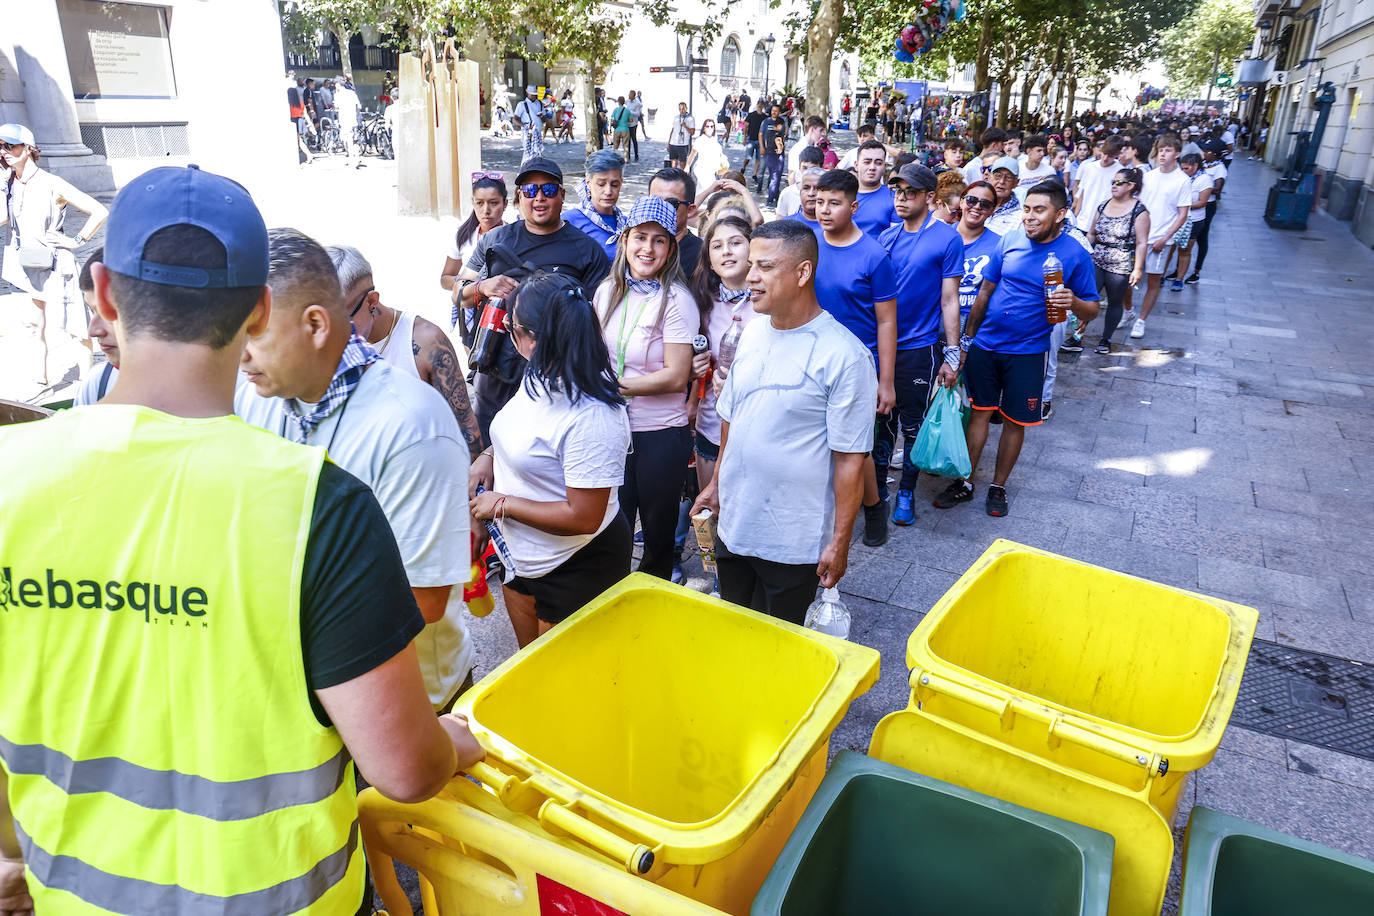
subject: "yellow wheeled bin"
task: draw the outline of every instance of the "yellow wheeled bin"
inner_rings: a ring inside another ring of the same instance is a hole
[[[465,805],[519,831],[490,831],[489,837],[520,837],[518,845],[488,839],[473,858],[509,875],[539,871],[543,855],[557,850],[580,855],[588,868],[560,883],[597,901],[614,890],[602,882],[610,866],[644,886],[652,884],[730,914],[745,913],[824,774],[830,734],[854,699],[877,681],[878,652],[777,620],[639,573],[614,587],[499,667],[462,697],[454,710],[466,715],[489,756],[468,772],[483,788],[458,779],[433,806]],[[538,890],[473,896],[461,914],[540,914]],[[627,912],[660,912],[640,905]]]
[[[912,693],[910,709],[886,717],[876,728],[871,755],[983,793],[1109,832],[1115,837],[1111,913],[1115,916],[1159,913],[1172,857],[1172,823],[1188,774],[1211,761],[1233,708],[1258,615],[1254,609],[1136,578],[999,539],[971,566],[919,624],[907,643]]]

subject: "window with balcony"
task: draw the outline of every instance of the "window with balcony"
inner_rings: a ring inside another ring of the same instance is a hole
[[[737,75],[740,55],[740,46],[733,36],[727,39],[721,53],[720,73],[721,77],[731,77]]]

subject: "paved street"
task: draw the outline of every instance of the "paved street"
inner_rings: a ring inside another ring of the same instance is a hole
[[[855,544],[843,590],[854,614],[854,638],[883,652],[882,678],[841,723],[832,746],[864,749],[879,717],[907,703],[905,641],[925,612],[997,536],[1172,585],[1255,606],[1261,615],[1256,638],[1374,664],[1374,578],[1368,557],[1374,532],[1374,500],[1361,485],[1374,479],[1374,330],[1374,256],[1342,225],[1316,213],[1306,232],[1271,231],[1261,219],[1265,191],[1275,173],[1237,158],[1212,235],[1212,249],[1201,282],[1178,293],[1163,291],[1142,346],[1108,357],[1062,357],[1054,419],[1031,432],[1009,487],[1010,517],[994,520],[983,513],[981,491],[991,470],[991,441],[974,502],[943,512],[928,506],[940,483],[922,482],[916,523],[876,551]],[[1233,726],[1214,762],[1191,781],[1180,809],[1202,804],[1365,857],[1374,857],[1374,760]],[[385,301],[438,318],[447,312],[436,278],[455,222],[385,216],[395,187],[393,164],[372,161],[362,171],[324,160],[266,191],[253,187],[271,225],[295,225],[325,241],[357,244],[374,260]],[[0,397],[30,396],[18,383],[31,342],[18,324],[24,299],[0,295]],[[487,673],[515,649],[508,622],[501,608],[473,625],[478,641],[477,677]],[[631,200],[662,160],[663,144],[647,144],[627,176]],[[486,167],[515,168],[518,141],[488,141]],[[571,173],[584,157],[581,143],[547,148]],[[698,566],[688,584],[705,585]],[[1363,678],[1366,705],[1374,679]],[[1353,704],[1335,714],[1358,715]]]

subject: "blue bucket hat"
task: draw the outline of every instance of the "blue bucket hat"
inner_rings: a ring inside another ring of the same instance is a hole
[[[626,228],[631,229],[650,222],[659,224],[670,236],[675,236],[677,231],[676,208],[661,197],[645,194],[636,201],[629,215]]]

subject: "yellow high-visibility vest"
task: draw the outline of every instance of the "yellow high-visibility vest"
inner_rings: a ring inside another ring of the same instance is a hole
[[[0,757],[32,895],[39,913],[353,914],[361,904],[364,867],[357,827],[353,765],[336,731],[320,724],[311,709],[302,656],[299,596],[305,550],[324,449],[299,446],[231,417],[189,420],[138,407],[97,404],[0,431],[5,481],[0,490]]]

